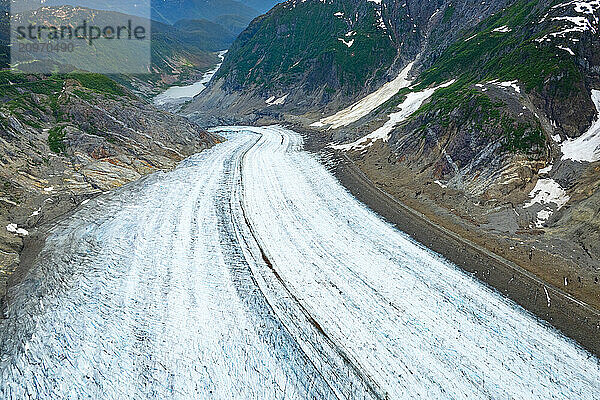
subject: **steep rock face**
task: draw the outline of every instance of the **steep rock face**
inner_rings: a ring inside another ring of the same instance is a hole
[[[144,175],[173,167],[185,157],[212,146],[219,140],[183,118],[157,110],[136,98],[120,86],[102,75],[82,74],[71,74],[63,76],[14,75],[3,71],[0,75],[0,246],[0,296],[2,296],[6,280],[17,265],[24,238],[34,235],[35,228],[76,207],[88,198],[138,179]]]

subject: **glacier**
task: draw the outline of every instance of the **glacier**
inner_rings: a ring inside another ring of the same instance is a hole
[[[280,126],[264,127],[221,127],[213,130],[229,140],[183,161],[174,171],[152,175],[92,200],[54,227],[38,259],[9,290],[4,319],[0,321],[0,397],[4,399],[51,399],[74,398],[113,399],[292,399],[385,398],[488,399],[493,398],[600,399],[600,365],[597,359],[560,333],[395,228],[354,198],[314,156],[304,151],[301,135]]]

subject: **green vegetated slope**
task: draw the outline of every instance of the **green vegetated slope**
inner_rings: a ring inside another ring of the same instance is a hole
[[[538,152],[543,151],[547,140],[538,121],[516,121],[503,102],[493,99],[478,87],[490,82],[514,82],[527,94],[531,95],[538,106],[559,122],[563,137],[577,137],[594,116],[594,110],[589,101],[589,92],[586,88],[586,72],[578,63],[577,53],[581,38],[565,37],[552,37],[552,33],[564,28],[553,20],[552,15],[560,16],[562,10],[553,8],[558,2],[519,0],[507,8],[486,19],[472,29],[465,31],[461,37],[442,52],[433,64],[419,76],[417,89],[438,85],[451,79],[457,80],[454,84],[435,93],[430,103],[425,104],[414,116],[428,114],[427,125],[437,122],[447,126],[451,121],[460,126],[470,119],[474,124],[474,128],[493,127],[503,135],[503,144],[509,151]],[[444,18],[451,14],[452,7],[447,7]]]
[[[180,35],[190,43],[195,43],[195,45],[206,50],[215,51],[225,50],[230,47],[237,35],[219,23],[201,19],[183,19],[173,25],[180,33]]]
[[[35,51],[22,59],[23,62],[18,65],[19,70],[36,71],[34,64],[40,63],[61,65],[65,66],[63,70],[67,71],[75,67],[85,70],[114,71],[121,69],[125,71],[137,70],[140,62],[146,65],[144,69],[149,69],[149,47],[148,42],[133,40],[97,40],[90,43],[82,40],[72,40],[72,51]],[[42,24],[46,26],[79,26],[85,21],[90,25],[102,27],[114,25],[115,21],[124,21],[131,20],[133,26],[147,25],[147,21],[141,18],[118,13],[71,6],[63,6],[59,7],[42,7],[34,11],[27,11],[11,16],[11,20],[17,25],[27,27],[31,22],[35,25]],[[40,43],[44,43],[48,40],[43,35]]]
[[[218,23],[222,27],[226,29],[230,32],[237,36],[248,26],[250,22],[247,18],[236,15],[230,14],[225,14],[227,15],[222,15],[215,18],[214,22]]]
[[[198,140],[203,140],[204,133],[183,118],[161,112],[142,101],[128,89],[105,75],[85,72],[76,72],[49,75],[16,73],[0,70],[0,129],[8,133],[8,142],[20,138],[9,133],[18,129],[25,132],[26,127],[32,128],[32,132],[42,131],[51,150],[57,153],[63,153],[69,147],[65,142],[65,128],[69,127],[77,131],[79,135],[89,134],[96,138],[102,138],[109,143],[120,142],[125,148],[135,142],[129,143],[127,137],[133,135],[142,137],[154,146],[161,147],[153,141],[152,135],[163,138],[165,142],[169,142],[169,131],[179,140],[178,135],[193,135],[197,129]],[[185,143],[185,141],[176,141],[175,147]],[[173,120],[178,126],[171,126],[168,120]],[[130,129],[129,125],[135,126],[137,129]],[[179,158],[181,154],[175,154],[175,158]]]
[[[170,167],[185,156],[201,150],[214,142],[212,138],[193,124],[181,117],[162,112],[143,102],[127,89],[105,75],[80,72],[47,75],[15,73],[0,70],[0,130],[2,138],[0,145],[3,170],[0,176],[25,191],[41,188],[21,177],[36,176],[40,179],[48,179],[47,173],[55,160],[78,171],[87,165],[91,168],[113,168],[96,163],[103,160],[118,167],[107,178],[121,183],[158,168]],[[69,185],[69,179],[56,181],[56,185]],[[24,176],[12,175],[17,171],[27,172]],[[98,185],[112,185],[108,181]]]
[[[171,166],[185,156],[201,150],[214,142],[212,137],[184,118],[160,111],[142,101],[129,90],[105,75],[80,72],[47,75],[18,73],[0,71],[0,122],[2,161],[7,170],[31,167],[39,165],[43,170],[52,159],[47,149],[55,153],[65,162],[76,161],[87,165],[103,159],[123,168],[129,168],[140,174],[153,169]],[[2,173],[5,179],[12,179]]]
[[[463,36],[442,53],[432,68],[426,71],[421,78],[424,84],[438,83],[446,79],[459,77],[473,81],[493,78],[509,80],[518,79],[529,90],[535,87],[541,88],[546,75],[560,69],[572,73],[573,60],[558,54],[555,48],[551,48],[544,43],[540,44],[535,41],[550,30],[549,24],[539,23],[547,8],[539,1],[520,0],[508,8],[488,18],[471,30],[464,32]]]
[[[417,90],[456,79],[451,87],[438,91],[433,98],[418,114],[444,115],[442,123],[447,124],[453,108],[462,118],[475,117],[483,113],[489,116],[473,122],[474,126],[493,124],[504,136],[504,148],[513,151],[543,151],[544,141],[543,127],[533,120],[518,120],[502,110],[502,99],[493,98],[475,85],[492,81],[513,82],[531,96],[535,105],[557,125],[562,138],[579,136],[596,115],[589,94],[589,78],[592,68],[586,67],[584,58],[597,58],[597,36],[571,22],[581,17],[576,3],[551,0],[495,0],[490,2],[435,0],[429,2],[385,0],[381,3],[354,0],[308,1],[288,1],[277,6],[264,16],[257,18],[234,42],[216,79],[224,82],[216,91],[225,90],[225,97],[231,93],[267,98],[292,93],[287,102],[288,106],[296,105],[294,113],[310,112],[323,107],[327,112],[351,103],[395,77],[402,66],[416,59]],[[205,100],[199,99],[193,109],[202,109],[202,101],[213,107],[210,87]],[[479,112],[468,112],[474,106]]]
[[[215,52],[227,48],[236,36],[219,25],[209,21],[187,20],[173,26],[154,21],[151,25],[151,40],[149,49],[126,40],[112,41],[109,49],[104,41],[98,40],[91,45],[77,42],[72,53],[32,54],[33,63],[17,65],[18,69],[25,72],[52,71],[56,73],[73,71],[77,69],[99,71],[123,71],[123,75],[111,75],[117,81],[135,91],[139,95],[149,98],[173,84],[198,80],[203,73],[211,69],[220,61]],[[82,20],[91,21],[98,26],[104,26],[130,17],[113,12],[68,6],[60,7],[44,7],[36,11],[35,21],[42,19],[51,25],[80,24]],[[143,74],[131,75],[127,65],[140,59],[150,61]],[[5,69],[10,62],[8,43],[10,39],[6,38],[7,46],[3,47],[3,37],[0,35],[0,61]],[[0,21],[0,32],[8,33],[9,21],[7,17]],[[14,17],[24,21],[30,20],[29,12],[25,12]],[[131,16],[133,23],[145,24],[143,19]],[[90,57],[90,54],[110,54],[99,58]],[[70,60],[77,60],[78,64],[76,68],[70,64]]]
[[[175,68],[179,70],[183,74],[193,73],[195,71],[208,69],[218,62],[218,58],[213,52],[227,48],[233,40],[232,35],[224,35],[217,37],[205,34],[197,30],[187,30],[186,27],[171,26],[153,22],[152,27],[152,36],[151,51],[153,72],[158,73],[173,73]]]
[[[308,92],[323,90],[331,92],[358,93],[371,83],[381,79],[396,57],[396,51],[386,31],[377,28],[377,16],[373,3],[336,1],[325,3],[309,1],[305,2],[288,2],[277,6],[265,16],[257,18],[236,40],[216,78],[225,78],[230,88],[256,88],[259,92],[301,86]]]

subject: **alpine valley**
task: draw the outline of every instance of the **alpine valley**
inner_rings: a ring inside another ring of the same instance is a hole
[[[420,1],[305,0],[284,2],[256,20],[237,38],[208,89],[183,111],[200,124],[287,122],[304,132],[315,149],[349,158],[378,188],[431,221],[511,261],[578,298],[600,308],[600,1],[467,0],[460,2],[444,0]]]
[[[13,399],[501,399],[600,399],[600,49],[600,0],[246,0],[152,0],[151,59],[144,74],[95,74],[91,59],[81,71],[58,59],[42,58],[9,67],[11,18],[24,23],[35,16],[53,24],[84,19],[107,24],[115,17],[144,18],[137,6],[113,0],[81,1],[76,6],[48,0],[42,6],[10,16],[6,0],[0,0],[0,307],[0,398]],[[114,47],[114,59],[137,60],[140,55],[121,43]],[[52,73],[31,73],[38,62],[50,65]]]

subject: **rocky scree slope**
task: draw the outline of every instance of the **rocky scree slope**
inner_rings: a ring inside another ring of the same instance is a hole
[[[329,145],[325,152],[336,151],[349,156],[379,187],[444,226],[513,261],[590,304],[600,308],[600,66],[600,1],[513,0],[484,2],[420,1],[307,0],[285,2],[254,22],[235,42],[211,85],[186,111],[209,122],[224,121],[238,113],[245,122],[277,120],[292,122],[311,130],[310,136]]]
[[[15,74],[0,71],[0,295],[3,295],[7,279],[17,266],[24,239],[35,236],[36,227],[48,222],[74,208],[91,197],[157,171],[173,168],[181,159],[214,145],[220,139],[207,133],[184,118],[158,110],[137,98],[121,86],[103,75],[77,73],[48,76],[25,74]]]

